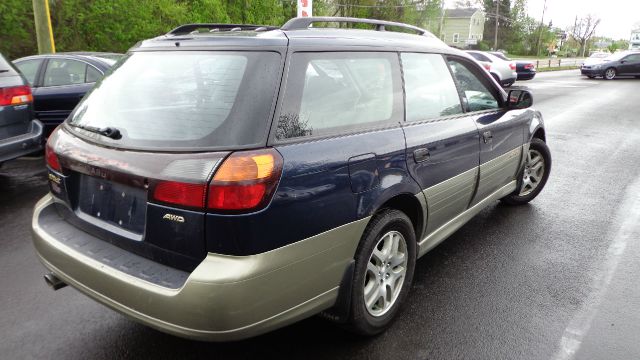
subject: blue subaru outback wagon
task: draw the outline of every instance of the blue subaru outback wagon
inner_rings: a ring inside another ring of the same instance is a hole
[[[138,44],[89,92],[63,125],[52,134],[46,146],[50,191],[35,207],[32,224],[35,249],[49,272],[44,278],[55,290],[68,284],[99,302],[152,327],[186,338],[220,341],[250,337],[320,313],[355,332],[370,335],[384,331],[396,315],[411,286],[416,260],[459,228],[482,209],[497,200],[513,205],[526,204],[539,194],[548,178],[551,164],[541,114],[531,108],[532,95],[520,89],[505,93],[484,69],[465,53],[447,46],[427,31],[404,24],[353,18],[294,18],[280,28],[246,25],[190,24]],[[370,24],[370,30],[309,27],[313,24],[341,22]]]

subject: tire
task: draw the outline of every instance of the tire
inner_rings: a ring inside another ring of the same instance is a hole
[[[530,145],[524,167],[519,174],[517,188],[513,193],[501,199],[502,202],[509,205],[521,205],[529,203],[532,200],[542,191],[548,179],[550,173],[552,161],[550,152],[545,142],[537,138],[533,138]],[[542,161],[540,167],[535,167]]]
[[[603,76],[603,79],[608,80],[613,80],[615,77],[617,73],[616,69],[611,67],[611,68],[606,69]]]
[[[497,77],[499,76],[493,73],[491,73],[491,75],[498,84],[501,84],[501,81],[499,77]]]
[[[407,215],[400,211],[393,209],[385,209],[378,213],[370,222],[363,235],[355,255],[355,263],[352,287],[350,316],[346,326],[348,330],[360,335],[371,336],[380,333],[390,326],[408,293],[411,286],[416,260],[416,249],[417,245],[413,226]],[[387,296],[380,294],[382,288]],[[395,255],[393,249],[397,242]],[[365,302],[368,298],[370,305]],[[403,277],[398,277],[403,272]]]

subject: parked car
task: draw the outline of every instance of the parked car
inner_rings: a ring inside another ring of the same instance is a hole
[[[51,191],[35,207],[32,224],[36,251],[49,272],[44,278],[55,289],[68,284],[101,303],[162,331],[190,338],[221,341],[251,337],[319,313],[361,334],[378,334],[392,322],[411,286],[416,260],[497,199],[515,205],[528,203],[542,191],[552,165],[541,114],[531,108],[531,93],[514,89],[507,94],[471,56],[449,47],[427,31],[407,24],[352,18],[294,18],[280,28],[243,25],[195,24],[181,26],[165,35],[139,43],[83,101],[49,139],[46,150]],[[319,22],[354,22],[418,33],[309,27]]]
[[[488,52],[476,51],[468,50],[470,51],[465,51],[482,64],[490,73],[497,82],[506,88],[514,84],[517,79],[516,64],[512,61],[506,61]]]
[[[45,137],[67,117],[82,98],[115,62],[122,56],[122,54],[91,52],[73,52],[30,56],[14,60],[14,64],[24,75],[31,85],[34,97],[35,117],[45,125]]]
[[[42,149],[42,138],[43,125],[38,121],[33,119],[33,99],[31,90],[26,80],[15,67],[0,54],[0,165],[4,162]]]
[[[599,75],[604,79],[611,80],[618,76],[635,76],[636,78],[640,78],[640,52],[636,51],[624,51],[615,53],[599,62],[588,65],[586,64],[581,66],[581,74],[592,79]]]
[[[534,78],[536,74],[536,70],[535,65],[532,61],[524,60],[515,60],[510,59],[503,54],[505,53],[499,52],[490,52],[490,53],[501,59],[505,61],[510,61],[508,62],[514,61],[516,65],[517,80],[530,80]]]

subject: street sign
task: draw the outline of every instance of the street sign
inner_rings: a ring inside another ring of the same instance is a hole
[[[467,39],[466,42],[467,45],[477,45],[477,39]]]
[[[300,17],[311,17],[312,15],[312,0],[297,0],[297,16]]]

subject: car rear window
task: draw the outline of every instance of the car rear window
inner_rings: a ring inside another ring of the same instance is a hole
[[[77,132],[110,146],[134,149],[157,149],[168,150],[233,148],[257,145],[265,142],[271,113],[272,104],[281,70],[279,53],[270,52],[179,51],[164,52],[139,52],[131,54],[114,68],[112,73],[103,78],[78,106],[70,118],[70,125],[99,128],[113,127],[120,131],[122,138],[116,140],[96,135],[76,128]]]

